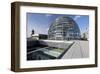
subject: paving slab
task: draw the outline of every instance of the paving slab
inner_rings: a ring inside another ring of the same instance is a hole
[[[84,41],[79,40],[75,41],[75,42],[68,50],[64,55],[62,58],[63,59],[67,59],[80,58],[88,58],[89,56],[89,41]]]

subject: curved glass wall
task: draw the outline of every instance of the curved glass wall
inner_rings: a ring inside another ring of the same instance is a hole
[[[53,40],[71,40],[80,39],[81,35],[80,37],[80,30],[77,24],[72,18],[64,16],[60,16],[62,17],[58,17],[51,25],[48,31],[48,39]]]

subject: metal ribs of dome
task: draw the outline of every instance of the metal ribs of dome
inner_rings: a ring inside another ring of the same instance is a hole
[[[55,40],[67,40],[80,39],[80,30],[77,24],[72,18],[64,16],[60,16],[62,17],[58,17],[51,25],[48,31],[48,39]]]

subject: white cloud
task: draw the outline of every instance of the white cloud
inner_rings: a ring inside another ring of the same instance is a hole
[[[53,16],[50,14],[46,14],[46,18],[47,17]]]
[[[50,29],[48,28],[45,30],[48,31]]]
[[[79,19],[81,16],[77,15],[79,16],[75,16],[74,19],[75,20]]]

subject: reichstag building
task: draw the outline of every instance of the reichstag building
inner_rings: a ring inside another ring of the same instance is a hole
[[[48,39],[53,40],[76,40],[77,38],[77,40],[81,38],[81,35],[80,30],[77,23],[70,17],[66,16],[61,16],[59,17],[51,24],[49,29],[48,32]]]

